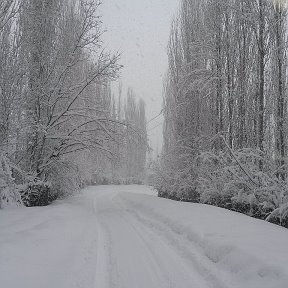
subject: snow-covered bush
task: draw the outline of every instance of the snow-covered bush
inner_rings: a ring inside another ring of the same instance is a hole
[[[25,173],[18,167],[11,163],[9,159],[5,156],[1,155],[0,158],[0,208],[11,207],[25,206],[29,207],[34,206],[42,206],[50,204],[57,196],[52,191],[49,182],[43,181],[34,176],[29,175]],[[12,176],[18,175],[15,178]]]
[[[45,206],[49,204],[58,197],[51,191],[50,183],[46,182],[44,182],[36,178],[31,178],[31,180],[24,184],[19,186],[18,190],[20,191],[21,197],[24,205],[28,207],[41,206]]]
[[[234,152],[230,149],[226,152],[221,152],[215,155],[210,152],[209,157],[203,153],[200,157],[202,161],[201,170],[201,176],[199,179],[201,194],[201,202],[219,206],[227,208],[247,214],[251,216],[272,221],[278,224],[286,226],[288,218],[287,208],[288,198],[288,188],[286,183],[274,173],[276,167],[273,161],[255,149],[242,149]],[[259,160],[263,161],[263,169],[259,170]]]
[[[83,180],[81,177],[78,167],[73,162],[67,161],[57,161],[57,164],[51,166],[51,167],[47,172],[47,181],[51,183],[50,188],[54,199],[59,198],[63,198],[73,194],[79,192],[83,185]]]
[[[0,209],[9,206],[18,206],[23,205],[28,207],[39,206],[46,206],[56,199],[65,197],[77,192],[84,186],[77,166],[71,162],[67,161],[59,161],[50,167],[45,171],[45,175],[41,179],[23,172],[20,168],[11,163],[7,157],[1,156],[0,159]],[[17,175],[17,182],[12,176],[12,170],[14,175]]]
[[[4,155],[0,155],[0,208],[4,208],[14,206],[22,206],[22,200],[19,191],[18,186],[16,185],[14,180],[12,176],[12,171],[9,160]]]
[[[176,146],[171,154],[164,156],[156,163],[154,163],[153,169],[155,174],[153,178],[153,184],[157,191],[159,196],[172,199],[181,201],[198,202],[200,197],[199,192],[197,189],[197,171],[196,166],[197,164],[193,153],[187,153],[187,147]]]
[[[178,155],[174,153],[168,157],[163,158],[156,164],[154,169],[156,174],[154,181],[154,185],[158,192],[159,196],[177,200],[199,202],[225,208],[246,214],[250,216],[262,219],[288,227],[288,190],[287,183],[280,178],[276,173],[275,161],[264,155],[258,149],[242,149],[234,151],[227,146],[227,147],[214,153],[212,149],[201,152],[195,157],[194,152],[189,156],[186,151],[185,156]],[[259,169],[259,163],[260,159],[263,163],[263,169]],[[186,161],[183,161],[184,156]]]

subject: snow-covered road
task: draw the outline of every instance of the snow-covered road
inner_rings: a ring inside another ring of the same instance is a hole
[[[288,269],[287,265],[288,245],[288,230],[247,216],[211,206],[187,203],[181,203],[155,197],[155,192],[147,186],[130,186],[103,186],[86,188],[81,194],[56,203],[47,207],[0,211],[0,287],[7,288],[59,288],[136,288],[169,288],[173,287],[218,288],[288,288]]]
[[[106,272],[102,266],[96,274],[97,287],[149,288],[176,287],[180,288],[203,287],[208,287],[203,277],[196,272],[192,270],[180,254],[176,250],[172,249],[170,243],[166,241],[146,223],[142,221],[131,211],[127,207],[117,196],[117,192],[108,190],[101,194],[96,196],[96,213],[99,224],[98,236],[102,240],[98,243],[106,243],[106,253],[102,253],[99,262],[106,264]],[[97,246],[102,250],[103,245]]]

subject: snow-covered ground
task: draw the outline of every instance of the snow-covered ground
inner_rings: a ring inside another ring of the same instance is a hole
[[[146,186],[130,186],[103,186],[86,188],[81,194],[42,208],[26,208],[0,211],[0,287],[7,288],[67,288],[106,288],[110,287],[123,288],[185,288],[206,288],[210,287],[223,288],[288,288],[288,230],[266,222],[250,218],[244,215],[218,208],[199,204],[183,203],[157,198],[154,191]]]

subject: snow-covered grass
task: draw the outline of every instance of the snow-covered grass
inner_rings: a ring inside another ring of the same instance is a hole
[[[288,230],[276,225],[227,210],[207,205],[178,202],[156,197],[156,192],[149,187],[136,185],[122,186],[109,186],[88,187],[81,194],[65,200],[58,201],[47,207],[0,210],[0,287],[7,288],[67,288],[105,288],[112,284],[116,287],[134,288],[138,280],[139,287],[150,287],[244,288],[287,288],[288,278],[287,256],[288,252]],[[171,279],[166,278],[173,275]]]

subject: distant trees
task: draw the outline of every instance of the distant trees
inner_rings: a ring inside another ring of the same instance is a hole
[[[165,113],[163,156],[158,166],[158,179],[157,183],[160,193],[169,197],[214,204],[242,211],[265,219],[269,215],[274,215],[275,221],[287,221],[287,208],[288,194],[286,181],[287,173],[287,131],[285,127],[287,122],[287,7],[280,1],[256,0],[210,0],[206,1],[182,0],[179,14],[173,21],[168,49],[169,65],[167,80],[165,85],[164,109]]]
[[[145,104],[142,99],[136,100],[136,95],[132,88],[128,88],[126,97],[122,97],[122,87],[120,83],[119,88],[118,99],[113,97],[112,114],[115,120],[124,124],[122,127],[118,127],[115,135],[116,139],[115,143],[113,143],[111,148],[114,156],[111,160],[112,170],[112,175],[110,176],[112,183],[124,183],[128,184],[135,183],[142,183],[145,176],[146,160],[146,156],[148,149],[148,145],[145,110]]]
[[[113,94],[109,85],[106,90],[105,104],[109,113],[111,121],[110,125],[110,135],[113,139],[108,144],[108,148],[109,153],[100,153],[94,154],[93,159],[94,165],[90,165],[91,171],[89,181],[95,184],[138,184],[142,183],[145,176],[146,162],[146,156],[148,149],[148,143],[146,127],[145,104],[142,99],[137,100],[136,95],[132,88],[128,88],[127,95],[123,95],[122,83],[119,83],[118,95]],[[88,155],[91,159],[91,154]],[[85,171],[86,169],[81,169]]]
[[[146,161],[147,143],[146,119],[145,114],[145,104],[141,98],[137,104],[133,90],[129,89],[128,92],[126,102],[124,108],[125,122],[127,123],[125,144],[126,142],[125,164],[126,178],[131,178],[140,181],[143,179]]]
[[[62,0],[29,0],[25,1],[15,0],[5,0],[0,3],[0,165],[0,207],[12,195],[20,194],[25,205],[44,205],[56,197],[75,191],[85,182],[89,182],[98,165],[109,166],[116,155],[115,147],[119,146],[123,151],[123,139],[129,140],[126,156],[134,153],[133,166],[137,163],[135,146],[131,143],[141,138],[146,144],[144,103],[138,105],[131,95],[122,116],[114,114],[116,107],[111,94],[110,83],[117,78],[120,67],[118,63],[119,55],[104,52],[101,37],[103,32],[98,10],[101,1],[89,0],[66,1]],[[128,168],[135,173],[131,177],[140,175],[145,161],[144,148],[138,156],[143,163],[138,167]],[[136,135],[131,137],[130,132]]]

